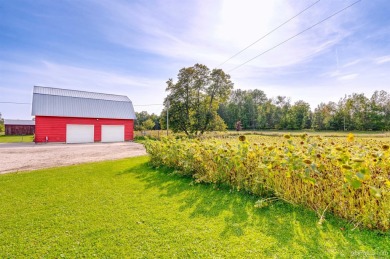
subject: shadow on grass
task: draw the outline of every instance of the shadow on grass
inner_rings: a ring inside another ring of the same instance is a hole
[[[377,255],[390,255],[390,233],[381,233],[376,231],[353,229],[352,225],[348,224],[345,220],[339,219],[331,215],[327,215],[324,225],[319,225],[316,213],[300,206],[295,206],[279,201],[263,209],[255,209],[254,204],[260,198],[243,192],[231,191],[227,188],[221,187],[211,184],[196,184],[192,178],[180,176],[173,170],[165,167],[156,169],[151,167],[147,162],[143,164],[130,168],[121,174],[134,174],[137,179],[146,183],[146,189],[159,189],[161,197],[184,197],[179,200],[179,211],[191,210],[190,217],[206,217],[213,219],[220,217],[224,218],[225,223],[224,230],[219,234],[221,238],[239,237],[251,231],[257,231],[276,240],[279,245],[284,245],[291,248],[313,251],[320,251],[324,253],[346,256]]]

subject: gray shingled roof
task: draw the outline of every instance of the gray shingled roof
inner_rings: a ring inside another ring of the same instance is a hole
[[[35,121],[31,120],[26,120],[4,119],[4,124],[7,125],[35,125]]]
[[[33,96],[32,111],[32,116],[53,116],[74,117],[97,118],[130,119],[135,119],[134,109],[131,100],[126,96],[81,91],[37,86],[34,86]]]

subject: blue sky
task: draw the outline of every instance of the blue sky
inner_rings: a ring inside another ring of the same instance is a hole
[[[210,69],[215,68],[231,56],[318,0],[276,0],[270,1],[238,0],[190,0],[186,1],[172,0],[149,1],[95,0],[29,1],[0,1],[0,102],[12,102],[31,103],[33,85],[128,95],[133,102],[136,111],[144,110],[159,114],[163,106],[137,106],[151,104],[162,104],[165,95],[166,80],[176,78],[179,69],[199,63],[207,65]],[[355,1],[321,0],[311,8],[247,50],[220,67],[230,73],[236,89],[261,89],[270,97],[281,95],[290,97],[292,102],[303,100],[309,102],[313,110],[320,102],[337,101],[346,94],[365,93],[368,97],[376,90],[390,90],[390,0],[363,0],[345,11],[239,68],[231,70],[242,63],[287,39]],[[5,118],[31,119],[31,104],[8,104],[0,103],[0,111]]]

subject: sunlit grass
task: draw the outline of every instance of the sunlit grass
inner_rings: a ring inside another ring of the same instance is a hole
[[[28,135],[22,136],[16,135],[0,135],[0,143],[10,143],[27,142],[33,142],[33,135]]]
[[[32,172],[4,175],[0,175],[0,258],[35,258],[39,257],[58,258],[93,257],[102,258],[106,257],[157,258],[222,257],[226,258],[307,257],[346,257],[367,255],[376,256],[390,255],[390,236],[379,232],[355,229],[346,222],[329,216],[323,225],[317,225],[318,219],[314,212],[280,202],[263,209],[255,209],[254,205],[258,198],[244,193],[234,192],[213,185],[195,184],[191,179],[178,176],[168,169],[152,169],[149,165],[147,156],[120,160],[41,170]]]

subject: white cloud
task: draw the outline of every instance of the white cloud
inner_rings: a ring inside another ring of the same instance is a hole
[[[358,60],[354,60],[347,63],[342,66],[344,68],[356,65],[361,62],[361,59],[356,59]]]
[[[359,75],[357,74],[349,74],[345,75],[338,77],[338,80],[350,80],[354,79]]]
[[[374,62],[377,64],[382,64],[390,62],[390,55],[386,55],[388,56],[382,56],[375,59]]]

